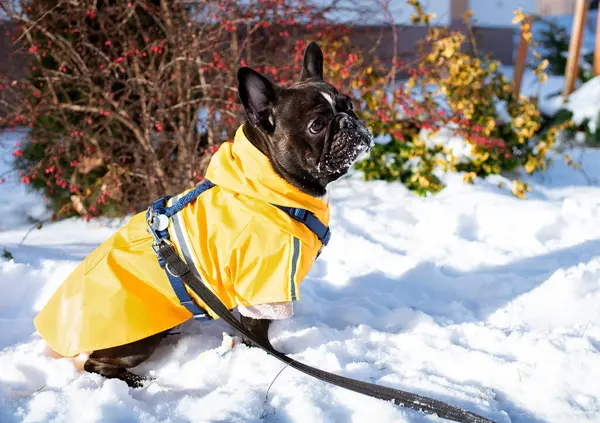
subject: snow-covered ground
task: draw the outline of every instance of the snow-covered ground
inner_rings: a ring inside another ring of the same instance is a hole
[[[302,285],[302,298],[292,319],[274,324],[270,333],[274,346],[299,360],[343,375],[435,397],[503,422],[598,422],[600,418],[600,186],[590,186],[584,176],[558,162],[545,174],[530,180],[533,189],[525,201],[510,195],[510,181],[498,176],[466,186],[459,175],[446,175],[447,190],[425,199],[414,196],[398,183],[362,182],[356,175],[337,184],[332,192],[332,240]],[[43,199],[26,191],[12,179],[0,186],[0,247],[12,252],[15,261],[0,260],[0,423],[13,422],[431,422],[440,420],[324,384],[287,368],[265,393],[283,365],[259,350],[237,345],[232,349],[222,346],[227,327],[221,322],[184,324],[180,334],[166,339],[150,362],[144,363],[136,372],[156,376],[156,380],[144,389],[131,390],[122,382],[76,371],[70,362],[43,356],[43,345],[31,321],[53,290],[87,253],[111,234],[120,222],[69,220],[46,225],[20,242],[31,225],[27,215],[42,216]],[[600,179],[600,153],[591,149],[572,152],[594,183]],[[1,138],[13,145],[19,134]],[[10,147],[0,157],[10,157]]]

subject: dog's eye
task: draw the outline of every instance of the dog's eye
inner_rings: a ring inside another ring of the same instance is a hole
[[[318,134],[320,132],[326,127],[326,124],[324,120],[319,118],[319,119],[314,120],[311,124],[309,128],[310,132],[314,134]]]

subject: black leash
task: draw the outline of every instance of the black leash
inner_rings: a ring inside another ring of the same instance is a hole
[[[403,391],[348,378],[330,373],[307,365],[297,361],[274,349],[255,337],[253,333],[243,326],[220,300],[202,281],[193,274],[188,266],[179,256],[170,241],[163,239],[157,241],[154,248],[159,258],[165,261],[167,271],[173,275],[180,278],[191,291],[195,294],[216,314],[234,328],[268,353],[290,366],[308,375],[318,379],[352,391],[387,401],[392,401],[398,405],[418,411],[436,415],[449,420],[465,423],[496,423],[495,421],[468,411],[434,399]]]

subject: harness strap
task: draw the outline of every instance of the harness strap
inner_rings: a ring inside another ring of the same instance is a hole
[[[178,199],[172,206],[167,207],[168,200],[172,197],[168,196],[163,197],[152,203],[146,214],[146,217],[155,240],[170,240],[169,234],[167,230],[169,223],[169,219],[198,197],[202,193],[215,186],[210,180],[204,180],[201,184]],[[166,262],[158,255],[159,264],[166,272],[169,282],[181,305],[185,307],[192,315],[194,320],[204,321],[212,319],[210,315],[192,299],[180,277],[173,273]],[[192,267],[194,263],[190,263]]]
[[[170,218],[174,215],[179,212],[187,205],[197,199],[199,195],[215,186],[216,185],[207,179],[204,179],[199,185],[184,195],[176,202],[171,207],[166,207],[165,211],[165,215]]]
[[[307,210],[299,208],[294,208],[285,206],[275,205],[275,206],[288,214],[294,219],[302,223],[317,236],[320,242],[326,247],[331,237],[331,233],[329,227],[323,224],[314,214]]]
[[[181,277],[173,275],[169,269],[165,269],[170,283],[181,305],[183,306],[191,313],[194,320],[203,321],[212,319],[210,315],[192,299],[185,287]]]

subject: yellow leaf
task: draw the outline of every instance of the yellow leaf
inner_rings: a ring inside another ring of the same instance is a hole
[[[521,8],[517,9],[519,10],[514,11],[514,15],[515,15],[512,21],[513,24],[517,24],[524,20],[525,17],[523,13]]]
[[[535,159],[529,159],[525,165],[525,168],[526,172],[530,174],[534,172],[536,168],[537,163]]]
[[[473,16],[473,11],[469,9],[464,13],[463,18],[463,20],[466,24]]]
[[[519,180],[514,180],[513,183],[512,191],[513,195],[514,195],[519,198],[525,198],[526,192],[532,191],[530,190],[532,189],[528,185],[523,182]]]
[[[466,183],[471,184],[473,183],[476,176],[475,172],[468,172],[470,173],[465,173],[463,177],[463,181]]]

